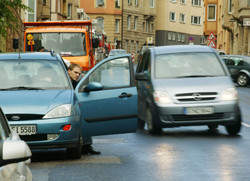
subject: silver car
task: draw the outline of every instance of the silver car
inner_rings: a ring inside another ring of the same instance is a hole
[[[210,129],[214,129],[221,125],[225,126],[228,133],[233,135],[239,133],[241,128],[241,115],[237,91],[232,81],[227,68],[218,54],[215,50],[207,46],[191,45],[176,45],[170,46],[155,47],[147,50],[143,55],[142,59],[139,63],[136,70],[136,81],[138,92],[138,126],[143,128],[146,121],[150,133],[158,133],[162,128],[171,127],[201,125],[207,125]]]
[[[0,162],[0,180],[17,181],[31,181],[32,179],[32,175],[30,170],[27,165],[30,161],[31,156],[31,152],[27,144],[19,138],[18,134],[11,130],[9,125],[7,119],[3,113],[1,107],[0,109]]]

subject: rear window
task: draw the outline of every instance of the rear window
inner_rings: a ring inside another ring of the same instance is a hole
[[[175,53],[171,54],[164,54],[158,55],[156,56],[155,65],[155,78],[158,79],[185,77],[197,76],[223,76],[227,75],[220,61],[214,53]]]

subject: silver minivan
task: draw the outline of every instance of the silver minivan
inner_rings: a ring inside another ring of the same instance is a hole
[[[227,68],[216,51],[208,46],[196,45],[174,45],[168,46],[153,47],[147,50],[138,64],[136,71],[136,82],[138,93],[138,127],[142,128],[147,122],[147,126],[150,133],[158,133],[162,128],[184,126],[207,125],[209,129],[215,129],[220,125],[225,126],[228,133],[232,135],[239,133],[241,128],[241,114],[240,110],[237,90],[234,85],[231,79],[230,74]]]

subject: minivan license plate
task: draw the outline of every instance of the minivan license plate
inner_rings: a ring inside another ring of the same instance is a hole
[[[36,134],[36,125],[22,125],[18,126],[11,126],[12,130],[19,134],[20,135],[29,135]]]
[[[188,115],[196,115],[209,114],[213,114],[214,112],[214,108],[212,107],[188,107],[190,108],[185,108],[184,111],[185,114]]]

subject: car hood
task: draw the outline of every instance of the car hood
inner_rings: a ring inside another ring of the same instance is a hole
[[[71,104],[72,102],[72,98],[74,91],[72,90],[38,90],[30,91],[32,90],[27,91],[26,90],[22,91],[0,91],[0,105],[2,108],[5,114],[11,114],[15,113],[22,114],[45,114],[50,110],[55,107],[59,105],[66,104]]]
[[[213,77],[185,78],[165,79],[161,79],[153,80],[153,84],[154,90],[163,91],[167,91],[170,95],[174,96],[176,94],[186,93],[199,92],[217,92],[219,93],[224,90],[228,88],[230,88],[234,86],[230,77],[224,76],[222,77]]]

